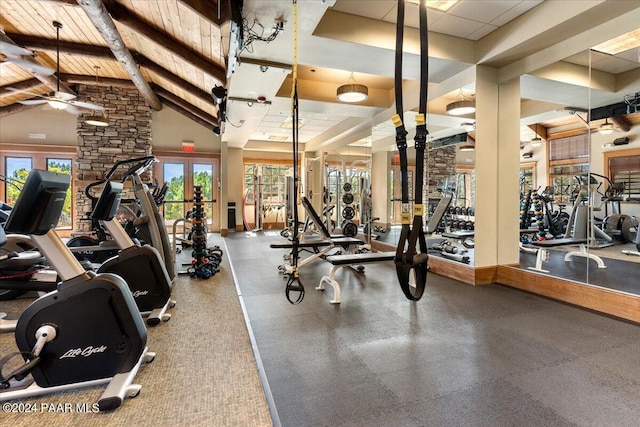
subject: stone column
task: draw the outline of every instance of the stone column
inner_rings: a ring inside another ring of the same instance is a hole
[[[102,127],[86,124],[83,119],[92,113],[78,114],[77,127],[78,148],[76,182],[76,219],[75,230],[81,232],[91,232],[91,222],[82,220],[91,210],[91,202],[84,194],[85,187],[92,182],[103,178],[117,161],[150,155],[152,150],[151,137],[151,108],[136,89],[122,88],[112,86],[106,87],[79,85],[77,89],[80,100],[94,103],[105,107],[105,114],[109,121],[109,126]],[[126,169],[124,167],[113,178],[118,179]],[[152,176],[150,171],[143,177],[147,179]],[[126,193],[123,198],[130,197]]]

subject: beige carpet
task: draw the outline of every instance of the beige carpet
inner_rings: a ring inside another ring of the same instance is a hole
[[[32,413],[17,413],[26,406],[12,405],[18,412],[3,412],[0,416],[0,426],[137,426],[271,426],[272,423],[228,260],[225,252],[220,272],[208,280],[191,279],[187,276],[178,276],[174,286],[174,296],[178,305],[170,311],[173,315],[172,320],[148,330],[148,348],[157,353],[156,361],[141,367],[135,381],[143,386],[138,397],[126,400],[121,407],[110,413],[79,413],[75,411],[76,404],[91,406],[101,396],[102,388],[96,388],[65,392],[17,401],[11,403],[28,403]],[[29,300],[0,302],[0,310],[9,313],[9,318],[15,318]],[[0,356],[16,350],[13,333],[0,334]],[[223,247],[221,237],[216,233],[210,237],[210,246],[216,244]],[[65,411],[65,404],[70,404],[74,409]],[[60,411],[47,412],[51,407]]]

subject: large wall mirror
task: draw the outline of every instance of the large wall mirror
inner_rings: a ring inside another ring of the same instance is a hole
[[[589,287],[640,296],[640,239],[638,229],[640,214],[640,84],[630,83],[640,68],[640,48],[636,47],[618,52],[607,52],[607,45],[576,54],[547,69],[521,77],[522,112],[520,147],[520,264],[518,268],[529,273],[582,284]],[[549,292],[554,280],[534,280],[543,294]],[[599,309],[605,294],[594,293],[589,307]],[[570,80],[558,73],[562,70],[571,70],[573,76]]]

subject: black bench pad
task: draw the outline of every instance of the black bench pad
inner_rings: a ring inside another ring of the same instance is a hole
[[[474,237],[475,232],[470,230],[468,231],[459,231],[447,233],[442,233],[441,237],[449,238],[453,238],[462,239],[470,237]]]
[[[365,252],[367,253],[334,255],[328,256],[324,259],[334,265],[340,265],[359,264],[376,262],[389,261],[394,259],[396,254],[395,252]]]
[[[348,245],[361,245],[365,243],[362,240],[353,238],[344,237],[335,239],[325,240],[324,239],[304,240],[299,242],[299,247],[304,248],[316,248],[328,246],[333,245],[339,246]],[[283,249],[288,249],[293,247],[293,241],[281,241],[279,242],[274,242],[270,244],[270,248]]]
[[[562,238],[563,239],[554,239],[530,242],[531,245],[545,248],[546,247],[552,247],[570,245],[577,245],[587,243],[587,239]]]

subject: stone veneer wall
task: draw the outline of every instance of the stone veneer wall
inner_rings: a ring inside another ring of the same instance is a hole
[[[77,127],[77,137],[78,147],[76,183],[76,219],[75,230],[81,232],[90,232],[91,222],[82,220],[91,209],[91,202],[84,194],[85,186],[103,177],[117,161],[150,155],[152,150],[151,135],[151,109],[137,89],[125,88],[110,86],[106,87],[79,85],[77,91],[79,100],[91,102],[105,107],[105,113],[109,120],[109,126],[101,127],[85,124],[83,118],[91,114],[78,114]],[[131,195],[123,194],[123,199]],[[126,170],[123,166],[122,173]]]
[[[444,179],[448,177],[456,174],[456,145],[451,145],[428,151],[425,157],[425,174],[428,174],[428,181],[425,186],[423,196],[424,200],[428,200],[428,196],[438,193],[442,185]]]

